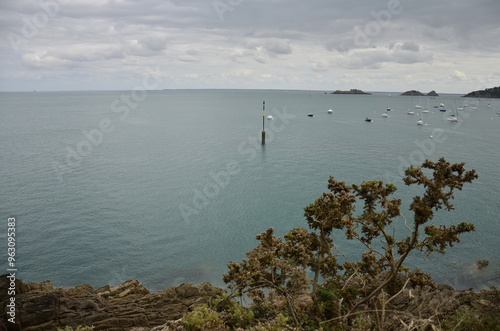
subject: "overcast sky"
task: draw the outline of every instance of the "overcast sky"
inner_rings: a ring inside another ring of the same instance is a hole
[[[150,67],[162,73],[158,89],[195,88],[232,88],[330,90],[357,88],[369,91],[401,91],[416,89],[426,92],[434,89],[438,92],[462,93],[500,85],[500,0],[201,0],[1,0],[0,91],[115,90],[129,90],[142,83]]]

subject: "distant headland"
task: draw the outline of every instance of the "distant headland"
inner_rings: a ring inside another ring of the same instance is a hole
[[[471,92],[463,96],[466,97],[485,98],[500,98],[500,86],[498,87],[488,88],[483,90],[479,90]]]
[[[358,94],[371,95],[371,93],[363,92],[362,90],[356,89],[351,89],[348,91],[337,90],[331,93],[332,94]]]
[[[421,93],[420,91],[415,90],[411,90],[409,91],[404,92],[400,95],[405,96],[440,96],[433,90],[426,94]]]

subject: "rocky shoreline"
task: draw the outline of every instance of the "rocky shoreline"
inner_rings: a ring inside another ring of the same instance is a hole
[[[50,280],[39,283],[25,282],[16,278],[16,324],[8,323],[5,319],[7,311],[6,296],[1,296],[2,313],[1,330],[22,330],[27,331],[42,330],[55,330],[69,326],[75,328],[79,325],[93,326],[95,330],[126,331],[151,331],[184,330],[179,320],[183,315],[223,294],[224,290],[205,282],[199,285],[183,284],[152,293],[137,280],[129,280],[118,286],[105,286],[95,290],[87,283],[69,289],[55,288]],[[500,316],[500,290],[493,288],[481,291],[457,290],[448,285],[406,288],[400,295],[394,298],[393,309],[406,312],[411,316],[433,316],[437,314],[446,314],[463,309],[491,316]],[[0,281],[2,291],[8,287],[7,275],[2,275]]]
[[[121,330],[138,331],[161,330],[160,326],[169,320],[175,320],[180,318],[195,307],[205,303],[223,293],[222,289],[215,287],[208,283],[203,283],[199,285],[183,284],[152,293],[137,280],[129,280],[115,287],[105,286],[95,290],[89,284],[82,284],[70,289],[55,288],[50,280],[39,283],[25,282],[16,278],[16,310],[15,324],[8,322],[5,318],[7,314],[7,307],[5,291],[8,287],[7,275],[3,275],[0,280],[2,313],[0,330],[21,330],[25,331],[44,330],[55,330],[69,326],[75,328],[79,325],[95,326],[94,330],[123,331]]]

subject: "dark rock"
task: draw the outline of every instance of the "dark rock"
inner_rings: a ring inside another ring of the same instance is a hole
[[[424,94],[419,91],[415,90],[412,90],[404,92],[400,95],[403,96],[424,96]]]
[[[484,90],[479,90],[471,92],[465,95],[464,97],[484,98],[500,98],[500,86],[498,87],[488,88]]]
[[[337,90],[331,93],[334,94],[356,94],[367,95],[371,95],[371,93],[367,93],[357,89],[352,89],[348,91]]]
[[[68,289],[54,288],[50,281],[39,283],[23,282],[17,278],[16,283],[16,325],[9,325],[8,330],[55,330],[66,326],[93,325],[96,330],[128,330],[143,331],[164,323],[168,320],[180,319],[182,315],[222,294],[223,290],[206,283],[196,286],[189,284],[184,284],[151,294],[148,289],[136,280],[129,280],[120,285],[112,287],[105,286],[95,290],[88,284],[84,284]],[[2,317],[6,314],[6,299],[3,295],[0,299]],[[0,288],[7,289],[7,279],[5,274],[0,280]]]

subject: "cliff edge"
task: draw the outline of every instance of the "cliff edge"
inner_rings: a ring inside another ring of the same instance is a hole
[[[206,282],[196,286],[189,284],[183,284],[154,293],[152,293],[137,280],[129,280],[115,287],[105,286],[95,290],[89,284],[82,284],[70,289],[54,288],[51,281],[45,281],[40,283],[26,282],[16,278],[15,313],[15,324],[4,319],[7,315],[7,305],[3,290],[8,288],[8,283],[7,275],[2,275],[0,281],[0,288],[2,289],[1,304],[2,319],[0,325],[0,330],[21,330],[25,331],[44,330],[55,330],[69,326],[75,328],[79,325],[95,326],[94,330],[108,330],[112,331],[133,330],[139,331],[148,330],[156,326],[164,324],[168,320],[175,320],[180,318],[195,307],[205,303],[221,295],[224,291]]]
[[[129,280],[115,287],[105,286],[95,290],[87,283],[69,289],[55,288],[49,280],[40,283],[26,282],[16,278],[15,324],[6,321],[7,311],[6,296],[0,296],[1,311],[0,330],[22,330],[27,331],[42,330],[55,330],[69,326],[75,329],[79,325],[93,326],[95,330],[124,331],[152,331],[187,330],[183,325],[183,315],[223,294],[223,290],[205,282],[196,286],[189,284],[183,284],[152,293],[137,280]],[[399,312],[393,316],[395,329],[401,329],[400,317],[406,314],[418,325],[424,325],[425,319],[443,318],[449,315],[458,313],[456,323],[463,324],[485,323],[482,319],[488,317],[492,324],[487,324],[489,330],[499,330],[498,317],[500,313],[500,290],[493,288],[479,291],[465,290],[457,290],[448,285],[426,286],[412,287],[408,286],[392,297],[387,313]],[[0,286],[3,293],[9,287],[7,275],[1,275]]]

